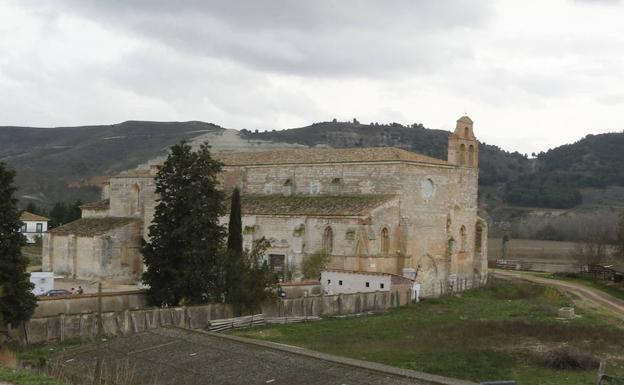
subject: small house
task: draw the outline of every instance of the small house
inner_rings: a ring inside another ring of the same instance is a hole
[[[26,238],[27,243],[34,243],[43,236],[43,234],[47,232],[49,219],[45,217],[38,215],[25,211],[23,211],[20,217],[22,223],[21,232]]]

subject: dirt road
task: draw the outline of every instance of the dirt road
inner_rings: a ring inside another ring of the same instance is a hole
[[[499,278],[515,278],[550,286],[559,289],[573,293],[582,298],[611,311],[624,320],[624,301],[599,290],[588,287],[577,283],[566,281],[539,277],[526,273],[514,271],[507,271],[495,269],[491,269],[490,273]]]

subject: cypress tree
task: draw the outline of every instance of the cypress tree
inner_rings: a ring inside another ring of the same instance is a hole
[[[219,218],[224,212],[223,201],[224,195],[218,188],[217,176],[221,169],[221,163],[211,158],[208,143],[201,144],[199,151],[192,151],[189,145],[183,142],[172,147],[169,156],[155,177],[156,191],[158,198],[153,222],[149,229],[149,242],[144,242],[142,249],[147,270],[143,275],[143,281],[149,285],[148,298],[153,305],[176,305],[182,301],[186,303],[202,303],[219,300],[219,260],[225,234],[225,229],[219,223]]]
[[[241,211],[241,204],[240,189],[235,188],[232,195],[228,230],[227,249],[237,254],[242,254],[243,250],[242,228]]]
[[[10,323],[14,326],[28,320],[32,315],[36,306],[36,299],[31,291],[33,287],[29,279],[30,274],[26,272],[28,263],[20,251],[24,243],[24,238],[20,231],[21,226],[20,213],[17,207],[17,201],[13,196],[16,189],[13,185],[15,173],[5,167],[4,163],[0,162],[0,318],[6,323]]]

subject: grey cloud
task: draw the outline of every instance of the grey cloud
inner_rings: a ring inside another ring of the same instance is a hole
[[[457,56],[470,57],[470,44],[465,44],[467,33],[486,24],[488,17],[488,7],[466,0],[437,1],[431,0],[414,2],[406,0],[389,2],[337,1],[185,1],[110,1],[66,0],[64,11],[84,15],[110,28],[119,28],[132,33],[140,39],[152,40],[188,55],[226,58],[251,68],[289,74],[327,76],[378,76],[399,73],[436,71]],[[461,39],[453,38],[453,32],[463,35]]]

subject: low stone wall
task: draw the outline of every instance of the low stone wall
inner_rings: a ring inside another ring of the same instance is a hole
[[[33,318],[55,316],[62,314],[78,314],[86,312],[91,312],[97,310],[97,294],[83,294],[64,297],[43,297],[38,299],[37,304]],[[144,293],[140,291],[129,291],[123,292],[102,293],[102,312],[117,312],[132,309],[146,308],[147,304]]]
[[[232,305],[220,304],[209,304],[196,306],[167,308],[148,308],[129,310],[103,312],[104,334],[113,336],[128,335],[163,326],[172,325],[194,329],[206,329],[210,320],[234,317]],[[410,303],[410,291],[392,292],[381,292],[343,294],[328,296],[316,296],[292,299],[285,299],[263,305],[263,316],[268,317],[281,317],[330,316],[354,314],[371,311],[381,311]],[[97,315],[93,312],[78,314],[63,314],[52,316],[32,318],[25,326],[28,344],[52,340],[81,339],[93,338],[97,331]]]

